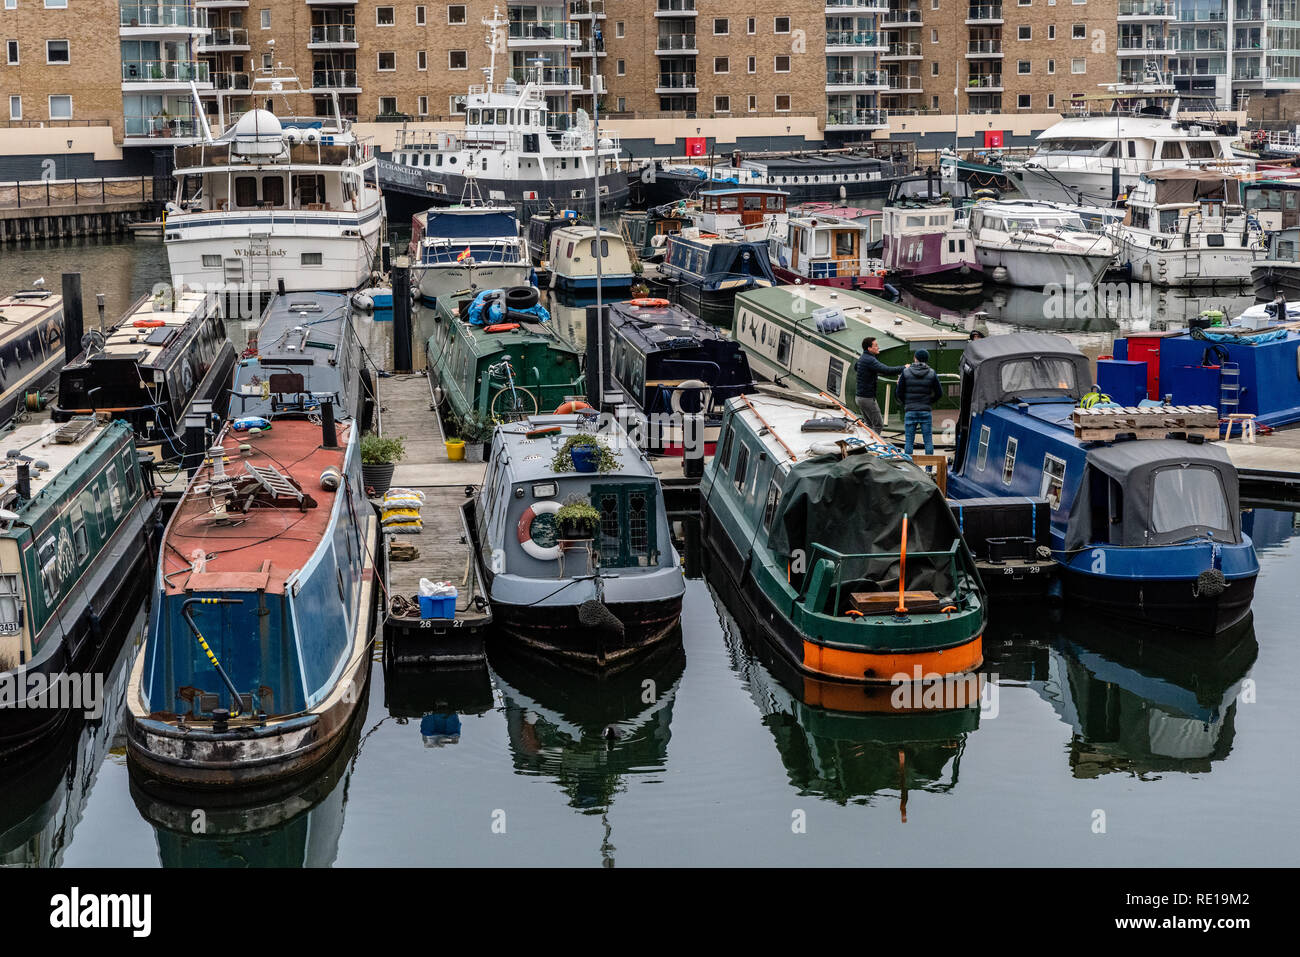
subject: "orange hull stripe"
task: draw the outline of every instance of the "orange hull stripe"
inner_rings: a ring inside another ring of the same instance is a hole
[[[855,652],[826,647],[807,640],[803,640],[803,666],[817,674],[855,681],[890,681],[900,672],[910,680],[914,675],[914,669],[919,666],[923,675],[936,674],[954,674],[974,670],[982,664],[982,636],[978,636],[963,645],[938,651],[915,653],[898,652],[884,653]]]

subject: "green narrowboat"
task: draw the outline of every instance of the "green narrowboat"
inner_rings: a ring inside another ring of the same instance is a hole
[[[119,634],[117,617],[135,612],[131,598],[145,588],[158,502],[149,477],[142,472],[130,425],[120,421],[105,423],[85,415],[60,424],[44,423],[23,425],[0,439],[0,619],[0,757],[23,750],[58,729],[73,710],[95,710],[85,699],[96,674],[112,665],[113,654],[104,654],[109,634]]]
[[[856,391],[855,367],[865,337],[875,337],[882,347],[877,359],[890,367],[910,364],[914,353],[923,348],[930,352],[929,364],[939,374],[946,394],[936,407],[935,428],[940,429],[957,418],[960,379],[958,369],[969,333],[938,326],[921,314],[864,292],[812,284],[780,286],[750,290],[737,295],[732,334],[748,353],[753,371],[774,383],[798,391],[827,394],[852,407]],[[877,396],[882,411],[889,415],[894,396],[894,381],[879,377]]]
[[[558,336],[533,287],[514,287],[440,299],[434,318],[434,331],[426,343],[427,365],[438,387],[434,401],[452,415],[460,418],[472,411],[504,421],[552,411],[571,397],[585,393],[579,350]]]

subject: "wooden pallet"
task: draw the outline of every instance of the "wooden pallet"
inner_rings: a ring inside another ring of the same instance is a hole
[[[1075,437],[1083,441],[1102,441],[1112,439],[1121,434],[1130,434],[1139,439],[1163,439],[1170,433],[1181,433],[1188,436],[1196,435],[1206,439],[1217,439],[1220,433],[1218,411],[1214,406],[1196,405],[1192,406],[1176,406],[1080,408],[1073,410],[1071,416]]]

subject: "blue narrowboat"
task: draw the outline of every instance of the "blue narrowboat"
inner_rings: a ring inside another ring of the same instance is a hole
[[[947,487],[952,499],[1043,496],[1050,505],[1053,555],[1060,565],[1066,598],[1086,601],[1116,615],[1150,625],[1187,631],[1223,633],[1248,616],[1259,566],[1251,540],[1241,529],[1237,472],[1221,448],[1203,443],[1203,436],[1124,439],[1124,432],[1109,440],[1089,440],[1087,430],[1077,437],[1073,414],[1093,379],[1088,361],[1066,338],[1038,333],[1018,333],[974,341],[967,348],[962,363],[961,406],[956,449]]]
[[[675,234],[668,237],[664,258],[657,268],[657,281],[651,281],[652,291],[658,289],[676,303],[708,321],[726,327],[731,325],[735,297],[746,290],[773,286],[780,283],[772,270],[766,241],[741,241],[706,235]],[[647,279],[653,279],[651,271],[647,270]]]

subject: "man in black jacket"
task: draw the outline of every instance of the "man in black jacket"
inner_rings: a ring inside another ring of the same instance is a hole
[[[944,395],[937,373],[928,364],[928,350],[920,349],[915,352],[915,361],[901,371],[898,382],[898,401],[904,412],[904,453],[910,456],[913,451],[915,431],[920,428],[927,456],[933,453],[932,422],[932,405]]]
[[[875,337],[866,337],[862,342],[863,352],[855,364],[856,384],[856,402],[866,423],[870,428],[879,433],[884,426],[883,415],[877,400],[877,379],[881,374],[889,377],[898,376],[906,367],[888,367],[877,358],[880,346]]]

